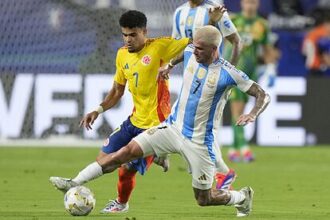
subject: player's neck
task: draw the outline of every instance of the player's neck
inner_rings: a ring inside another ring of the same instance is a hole
[[[143,50],[144,46],[145,47],[147,40],[147,38],[146,38],[143,44],[138,48],[137,48],[135,52],[138,53],[142,50]]]
[[[210,65],[219,59],[219,54],[217,53],[215,53],[213,57],[212,55],[209,60],[205,63],[204,64],[205,66],[209,66]]]
[[[256,17],[257,16],[257,12],[250,12],[242,11],[242,15],[246,18],[251,19]]]

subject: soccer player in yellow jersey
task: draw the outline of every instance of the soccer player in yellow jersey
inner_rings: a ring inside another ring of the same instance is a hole
[[[132,138],[136,136],[145,130],[158,124],[166,119],[170,112],[170,97],[167,82],[163,79],[157,79],[158,72],[158,68],[169,61],[183,51],[189,42],[189,38],[183,38],[179,40],[167,37],[151,39],[146,37],[147,31],[146,27],[147,17],[141,12],[132,10],[125,13],[121,16],[119,21],[122,31],[125,46],[118,50],[116,61],[116,71],[113,86],[103,101],[97,109],[87,114],[81,121],[80,125],[89,130],[99,114],[113,107],[120,99],[124,93],[126,83],[133,98],[134,108],[132,113],[106,140],[95,162],[89,165],[85,168],[73,179],[66,179],[58,177],[51,177],[50,180],[57,188],[65,192],[72,186],[84,184],[85,177],[91,174],[96,173],[102,174],[102,170],[96,169],[96,165],[100,159],[109,154],[119,150],[130,142]],[[153,161],[153,156],[149,157],[138,159],[126,164],[119,169],[118,196],[116,200],[111,200],[101,212],[103,213],[124,212],[128,210],[128,201],[135,184],[135,176],[137,171],[143,174]],[[164,169],[167,167],[163,164]]]

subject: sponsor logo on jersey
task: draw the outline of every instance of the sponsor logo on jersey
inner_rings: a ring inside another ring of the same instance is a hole
[[[142,57],[141,61],[143,65],[149,65],[151,62],[151,56],[150,55],[146,55]]]

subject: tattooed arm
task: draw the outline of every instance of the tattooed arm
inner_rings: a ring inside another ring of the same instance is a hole
[[[254,83],[252,85],[246,93],[250,95],[250,96],[254,96],[256,99],[255,105],[254,106],[250,112],[250,113],[244,115],[244,114],[239,117],[236,123],[236,125],[240,125],[242,126],[248,124],[246,123],[254,122],[257,117],[263,112],[269,103],[270,101],[270,97],[258,84]]]

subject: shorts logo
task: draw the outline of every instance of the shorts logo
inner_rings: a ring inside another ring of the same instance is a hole
[[[109,138],[108,138],[104,141],[103,146],[107,146],[109,143]]]
[[[207,179],[205,174],[204,174],[198,178],[198,180],[202,181],[205,180],[203,181],[207,180]]]
[[[143,65],[149,65],[151,63],[151,59],[150,55],[146,55],[142,57],[141,61]]]
[[[159,129],[156,127],[155,127],[148,129],[146,132],[147,134],[152,135]]]

